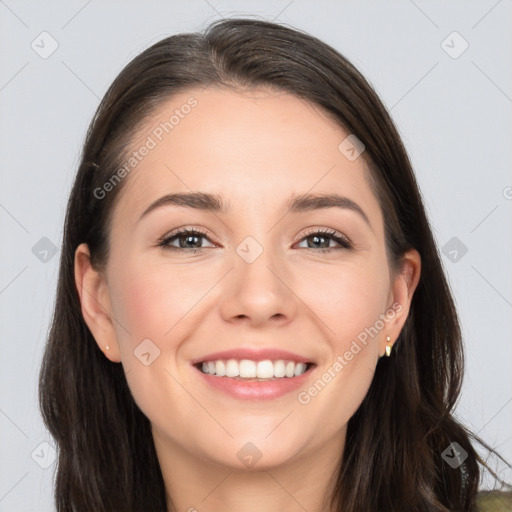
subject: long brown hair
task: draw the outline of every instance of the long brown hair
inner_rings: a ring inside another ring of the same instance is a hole
[[[45,422],[59,447],[55,494],[58,511],[132,512],[163,511],[170,505],[156,455],[149,421],[133,401],[122,367],[107,360],[97,346],[82,317],[74,276],[74,253],[80,242],[88,243],[94,267],[101,268],[108,257],[110,218],[123,181],[103,198],[94,193],[118,172],[136,129],[171,96],[191,88],[213,85],[233,88],[264,87],[289,92],[320,107],[365,145],[364,157],[371,168],[372,186],[384,214],[387,253],[393,266],[397,268],[405,251],[414,247],[422,257],[422,274],[412,301],[410,313],[391,356],[380,360],[367,396],[349,422],[345,450],[341,455],[330,504],[343,512],[433,511],[438,512],[470,511],[474,506],[482,461],[471,443],[472,434],[452,416],[461,386],[463,370],[463,349],[458,318],[411,165],[393,122],[372,87],[345,57],[323,42],[294,28],[254,19],[228,19],[212,23],[203,33],[174,35],[155,44],[133,59],[118,75],[103,98],[90,125],[67,208],[55,309],[40,376],[40,405]],[[469,456],[454,470],[441,455],[456,442]]]

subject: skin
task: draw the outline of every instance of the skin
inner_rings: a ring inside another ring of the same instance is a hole
[[[394,343],[405,322],[421,270],[420,256],[414,249],[405,254],[401,270],[392,273],[386,255],[382,212],[368,182],[369,172],[362,157],[350,162],[337,148],[348,134],[317,107],[290,94],[265,90],[239,91],[211,88],[189,90],[168,100],[135,135],[134,151],[159,123],[193,96],[199,103],[125,179],[112,219],[109,259],[103,273],[92,268],[86,244],[78,246],[75,256],[75,274],[85,320],[106,358],[123,365],[134,400],[151,421],[154,441],[167,489],[178,511],[196,510],[223,511],[325,511],[324,497],[331,493],[330,481],[343,451],[347,424],[369,389],[379,356],[383,356],[388,335]],[[307,405],[299,402],[295,391],[274,400],[255,401],[239,400],[207,387],[190,360],[232,347],[276,347],[306,356],[317,365],[302,390],[306,390],[344,354],[362,331],[373,324],[396,303],[402,307]],[[149,204],[167,193],[194,191],[221,194],[232,209],[222,214],[169,205],[159,208],[138,220]],[[337,193],[355,201],[366,213],[371,227],[353,210],[334,208],[287,214],[286,202],[291,196],[307,193]],[[188,243],[200,248],[195,254],[188,248],[174,251],[158,246],[158,239],[179,227],[202,228],[208,236]],[[237,255],[236,247],[249,235],[263,247],[263,253],[251,264]],[[328,237],[315,245],[312,235],[316,228],[331,228],[347,236],[354,246],[347,250]],[[150,338],[161,354],[147,367],[132,353],[142,340]],[[263,456],[249,468],[236,455],[250,441]],[[339,249],[324,254],[319,248],[328,246]]]

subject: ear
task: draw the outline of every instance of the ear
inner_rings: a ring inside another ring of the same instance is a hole
[[[111,312],[111,306],[107,283],[103,274],[95,270],[91,265],[90,254],[87,244],[82,243],[76,248],[74,263],[75,282],[80,299],[82,315],[98,346],[107,358],[113,362],[121,362],[119,346],[113,323]]]
[[[390,293],[390,304],[387,310],[395,313],[382,332],[383,335],[379,341],[379,356],[384,354],[386,345],[392,346],[396,341],[407,319],[409,313],[413,295],[418,284],[421,272],[421,257],[417,250],[411,249],[404,254],[399,271],[393,275],[392,285],[392,289]],[[391,337],[389,343],[386,343],[387,336]]]

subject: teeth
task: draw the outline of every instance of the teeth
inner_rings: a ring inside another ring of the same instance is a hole
[[[274,377],[274,366],[271,360],[265,360],[263,361],[258,362],[257,367],[257,377],[260,378],[268,379]]]
[[[298,376],[302,374],[306,371],[306,364],[302,363],[298,363],[295,367],[294,376]]]
[[[245,379],[267,379],[299,376],[306,372],[307,366],[305,363],[296,363],[292,361],[276,360],[278,361],[265,360],[256,362],[251,360],[244,359],[239,361],[234,359],[230,359],[226,361],[222,360],[203,362],[201,367],[203,372],[208,374],[235,378],[237,377]]]
[[[226,375],[226,371],[225,364],[223,361],[216,361],[215,366],[215,374],[218,376],[224,376]]]
[[[239,364],[233,360],[233,365],[238,364],[239,374],[242,378],[252,378],[261,377],[257,373],[257,365],[254,361],[248,360],[241,360]]]
[[[274,376],[280,378],[285,376],[286,374],[285,366],[285,362],[281,360],[277,360],[279,361],[274,362]]]
[[[239,366],[236,360],[228,360],[226,363],[226,376],[229,377],[235,377],[239,376]]]

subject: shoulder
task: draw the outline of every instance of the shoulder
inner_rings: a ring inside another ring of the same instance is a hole
[[[503,491],[480,491],[477,496],[475,512],[512,512],[512,491],[507,492]]]

